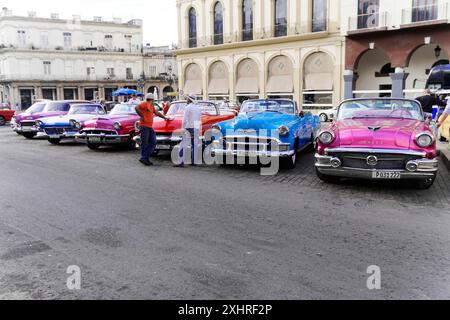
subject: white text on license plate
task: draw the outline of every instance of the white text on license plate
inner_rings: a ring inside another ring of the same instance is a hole
[[[372,178],[375,179],[384,179],[393,180],[397,180],[401,179],[401,173],[399,172],[375,171],[374,173],[373,171]]]
[[[101,138],[97,137],[90,137],[89,140],[90,143],[99,143],[101,142]]]
[[[156,149],[159,150],[171,150],[171,146],[169,145],[157,145]]]

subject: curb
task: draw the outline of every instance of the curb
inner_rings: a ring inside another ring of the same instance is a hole
[[[450,169],[450,152],[449,145],[438,142],[438,149],[440,152],[440,156],[449,171]]]

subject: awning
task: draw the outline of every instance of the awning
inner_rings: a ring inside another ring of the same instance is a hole
[[[184,88],[183,90],[185,94],[200,95],[202,95],[202,81],[200,80],[186,80],[185,85],[184,83]]]
[[[288,57],[284,56],[277,56],[270,62],[269,67],[269,73],[266,91],[269,93],[294,93],[293,72],[293,66],[291,61]]]
[[[241,94],[254,94],[259,95],[259,72],[257,64],[251,59],[247,58],[240,62],[238,66],[237,73],[236,89],[236,93]]]
[[[209,84],[208,91],[209,94],[229,94],[229,84],[228,79],[211,79]]]
[[[241,94],[259,94],[259,79],[254,77],[247,77],[245,78],[240,78],[237,80],[236,89],[236,93]]]
[[[333,89],[333,74],[327,73],[315,73],[311,74],[306,74],[305,77],[305,86],[304,90],[326,91],[332,91]]]
[[[229,94],[229,86],[228,69],[222,61],[219,61],[212,64],[209,71],[209,75],[208,94],[214,94],[225,95]]]
[[[293,76],[291,75],[274,75],[269,78],[267,86],[267,92],[270,93],[292,93],[294,90],[293,80]]]

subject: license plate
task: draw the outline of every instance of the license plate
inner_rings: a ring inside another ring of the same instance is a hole
[[[49,138],[54,139],[58,139],[62,136],[58,135],[48,135]]]
[[[397,180],[401,179],[401,173],[399,172],[385,172],[375,171],[374,173],[373,171],[372,178],[375,179],[382,179],[393,180]]]
[[[159,150],[171,150],[171,146],[169,145],[157,145],[156,149]]]
[[[30,127],[22,127],[22,131],[25,132],[31,132],[32,130],[32,128]]]
[[[99,143],[101,142],[101,138],[99,137],[90,137],[89,140],[90,143]]]
[[[237,151],[237,156],[240,157],[257,157],[258,155],[259,154],[255,151]]]

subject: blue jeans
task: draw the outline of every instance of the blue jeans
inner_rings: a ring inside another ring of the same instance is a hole
[[[142,127],[140,128],[141,134],[141,160],[149,160],[150,157],[153,153],[154,152],[157,145],[157,141],[155,132],[152,128],[146,127]]]
[[[193,164],[198,164],[198,155],[199,149],[198,151],[199,137],[199,130],[190,128],[186,129],[187,133],[184,135],[179,154],[180,158],[180,164],[184,165],[186,162],[188,156],[189,156],[186,151],[190,145],[191,148],[191,156],[190,154],[191,159],[190,163]]]

